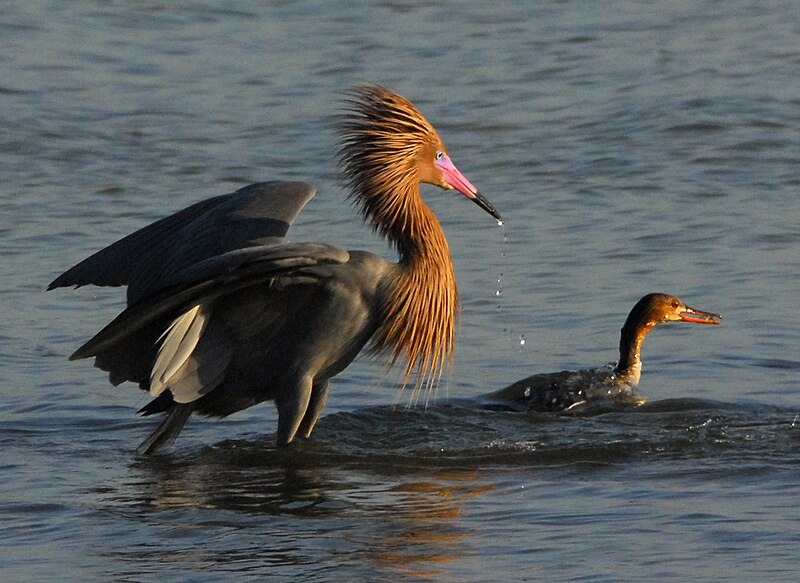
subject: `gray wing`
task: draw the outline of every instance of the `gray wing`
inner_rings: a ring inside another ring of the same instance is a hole
[[[196,263],[246,247],[267,246],[281,243],[295,217],[316,192],[314,186],[305,182],[265,182],[251,185],[232,193],[201,201],[135,232],[90,256],[55,279],[47,289],[91,284],[101,286],[128,286],[128,305],[132,304],[164,287],[174,274],[185,270]]]
[[[147,388],[156,399],[144,409],[145,413],[158,412],[167,403],[197,403],[197,411],[203,415],[224,416],[263,401],[293,394],[304,386],[324,384],[349,364],[371,336],[377,323],[377,313],[372,309],[382,278],[395,267],[378,256],[352,251],[346,263],[320,263],[286,271],[266,282],[257,282],[241,290],[203,301],[177,315],[160,337]]]
[[[342,264],[349,260],[349,252],[334,245],[319,243],[297,243],[239,249],[192,265],[167,280],[170,285],[130,306],[91,339],[70,356],[70,360],[96,356],[99,367],[112,372],[112,381],[115,385],[125,380],[142,381],[141,374],[123,371],[117,379],[114,373],[128,361],[133,368],[142,368],[134,363],[137,353],[147,353],[148,369],[152,362],[149,356],[158,338],[175,316],[197,305],[209,303],[217,298],[259,283],[282,277],[302,277],[304,268],[326,264]]]

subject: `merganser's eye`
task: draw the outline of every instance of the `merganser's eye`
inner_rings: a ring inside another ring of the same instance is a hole
[[[672,305],[672,307],[676,309],[678,308],[680,304],[677,300],[673,300]]]
[[[435,160],[437,160],[437,161],[442,159],[444,155],[443,151],[440,150],[436,152],[435,156]]]

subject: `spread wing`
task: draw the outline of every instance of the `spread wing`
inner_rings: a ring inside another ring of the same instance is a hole
[[[174,320],[197,306],[212,304],[216,298],[262,283],[274,280],[311,277],[309,269],[315,266],[347,263],[349,252],[336,246],[319,243],[298,243],[240,249],[192,265],[168,279],[169,286],[130,306],[91,339],[70,356],[71,360],[97,356],[97,366],[111,372],[111,380],[115,385],[125,380],[144,382],[142,370],[150,374],[156,341],[162,337],[162,349],[172,353],[174,357],[192,352],[188,348],[202,332],[202,319],[206,317],[202,309],[181,323]]]
[[[113,286],[127,285],[129,305],[168,286],[175,273],[182,272],[205,260],[249,247],[269,246],[281,243],[295,217],[316,192],[314,186],[305,182],[265,182],[251,185],[232,193],[201,201],[139,230],[88,257],[55,279],[47,288],[84,285]]]

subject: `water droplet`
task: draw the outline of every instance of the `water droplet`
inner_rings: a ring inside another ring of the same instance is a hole
[[[497,221],[497,225],[501,227],[505,226],[504,225],[504,221],[502,219],[498,219]]]
[[[522,334],[520,334],[519,337],[519,342],[520,346],[524,346],[526,342],[526,340]]]
[[[497,289],[495,292],[496,297],[497,296],[501,296],[503,292],[502,291],[501,289]]]

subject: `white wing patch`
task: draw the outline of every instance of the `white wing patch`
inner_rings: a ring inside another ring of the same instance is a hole
[[[199,341],[210,314],[210,308],[201,304],[189,310],[174,320],[159,339],[160,345],[150,378],[150,393],[153,397],[157,397],[174,382],[179,380],[175,375],[188,361]]]

